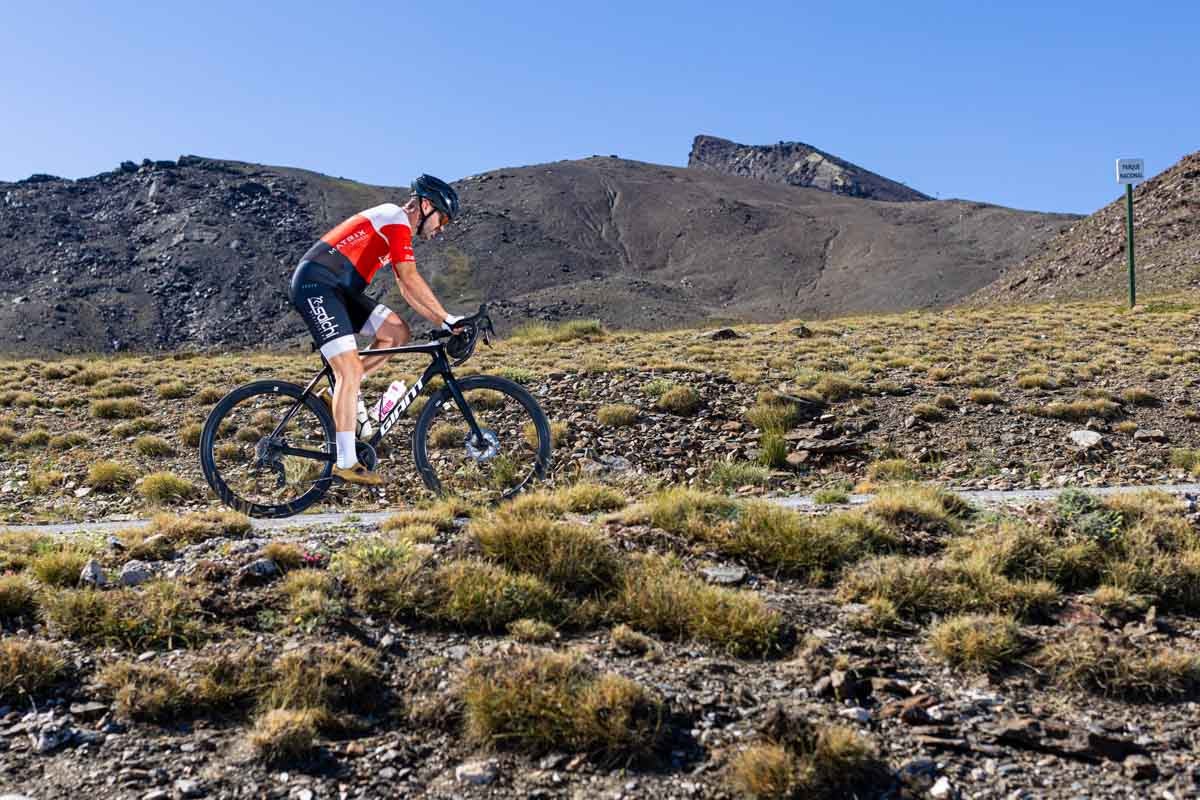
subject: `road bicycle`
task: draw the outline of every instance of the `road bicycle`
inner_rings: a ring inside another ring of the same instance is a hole
[[[357,441],[358,461],[374,470],[381,443],[425,389],[432,391],[412,428],[412,458],[425,487],[436,494],[455,494],[489,504],[515,495],[546,476],[551,460],[551,435],[547,418],[533,396],[522,385],[497,376],[479,375],[456,378],[451,370],[471,357],[480,338],[489,346],[495,331],[484,304],[478,313],[455,324],[457,333],[435,332],[431,340],[392,348],[359,350],[360,355],[426,354],[432,362],[398,402],[385,414],[369,439]],[[333,391],[333,371],[322,355],[323,369],[304,386],[281,380],[259,380],[238,387],[215,404],[203,427],[199,447],[202,470],[210,486],[229,507],[255,517],[288,517],[309,508],[341,481],[331,475],[336,459],[335,427],[330,409],[315,391],[324,379]]]

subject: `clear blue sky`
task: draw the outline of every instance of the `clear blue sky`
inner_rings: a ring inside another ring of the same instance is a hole
[[[6,4],[0,35],[0,97],[6,103],[0,133],[0,180],[15,180],[39,171],[77,178],[114,168],[121,161],[192,154],[303,167],[377,184],[405,184],[421,170],[451,179],[501,167],[612,153],[649,162],[684,165],[693,135],[706,132],[753,144],[801,140],[941,198],[962,197],[1022,208],[1088,213],[1119,196],[1112,159],[1140,155],[1153,174],[1200,147],[1200,1],[1151,2],[835,2],[550,2],[447,0],[378,3],[253,0],[203,3],[53,0]]]

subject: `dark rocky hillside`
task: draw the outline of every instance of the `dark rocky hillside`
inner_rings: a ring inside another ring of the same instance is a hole
[[[465,312],[482,298],[491,299],[508,322],[590,316],[612,325],[655,328],[720,319],[772,320],[856,311],[887,311],[949,304],[986,285],[1075,219],[968,202],[883,203],[693,169],[674,168],[610,158],[595,158],[489,172],[459,182],[467,212],[440,243],[418,245],[418,262],[448,306]],[[403,200],[407,190],[370,186],[305,171],[186,156],[175,162],[127,162],[115,171],[75,181],[42,176],[0,186],[0,341],[5,351],[100,351],[288,343],[304,331],[286,299],[287,278],[296,260],[320,233],[354,211],[387,200]],[[386,273],[379,291],[394,291]]]
[[[687,166],[793,186],[815,188],[847,196],[886,201],[915,201],[932,200],[929,196],[806,144],[798,142],[782,142],[772,145],[759,146],[739,144],[722,138],[700,135],[695,137]]]
[[[1123,196],[1044,243],[1024,261],[972,299],[981,303],[1121,296],[1128,292],[1126,236],[1126,202]],[[1200,287],[1200,151],[1186,156],[1169,169],[1134,188],[1135,250],[1139,296]]]

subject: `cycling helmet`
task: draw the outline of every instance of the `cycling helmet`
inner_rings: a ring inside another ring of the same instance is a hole
[[[459,199],[456,191],[448,183],[427,174],[422,174],[411,183],[412,192],[418,196],[429,200],[436,209],[446,215],[449,220],[453,220],[458,216],[460,209]]]

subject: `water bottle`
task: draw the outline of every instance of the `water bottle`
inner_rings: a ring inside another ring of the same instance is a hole
[[[356,419],[358,428],[357,438],[362,439],[367,439],[373,433],[373,427],[365,405],[360,395],[357,401]]]
[[[393,382],[372,410],[375,421],[378,422],[386,418],[391,411],[407,392],[407,387],[405,381],[399,380]]]

